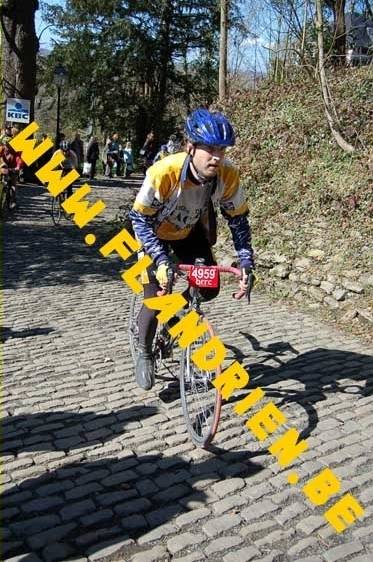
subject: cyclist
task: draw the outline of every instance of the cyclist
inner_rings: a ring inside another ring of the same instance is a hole
[[[242,271],[240,289],[246,289],[249,272],[254,266],[250,226],[247,218],[248,208],[243,190],[240,186],[238,169],[224,156],[226,147],[235,145],[235,136],[231,123],[223,114],[202,109],[197,109],[188,116],[185,127],[186,151],[168,156],[150,167],[129,215],[137,238],[142,242],[144,251],[152,257],[153,263],[143,280],[145,298],[155,297],[160,288],[166,288],[169,269],[173,267],[169,255],[170,247],[182,263],[193,264],[196,258],[205,258],[205,265],[216,265],[211,248],[216,240],[216,224],[214,206],[219,206],[230,228]],[[139,335],[139,353],[136,368],[136,382],[146,391],[154,385],[154,372],[151,349],[157,325],[156,312],[143,306],[138,317]],[[209,300],[218,295],[219,289],[201,291],[204,299]]]
[[[10,205],[10,209],[12,210],[18,207],[16,200],[16,189],[18,174],[23,166],[23,162],[20,156],[20,154],[14,151],[6,141],[5,144],[0,145],[0,175],[6,175],[10,174],[11,184],[11,188],[13,192],[13,196]]]
[[[70,171],[74,169],[78,171],[78,159],[75,153],[71,148],[69,142],[65,140],[62,140],[59,145],[59,149],[54,154],[62,153],[65,159],[61,162],[60,166],[63,171],[63,175],[65,175]],[[66,198],[73,194],[73,187],[71,184],[66,190]]]

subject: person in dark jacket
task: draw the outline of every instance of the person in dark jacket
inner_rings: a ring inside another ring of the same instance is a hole
[[[95,176],[96,172],[96,165],[97,161],[99,158],[99,147],[97,137],[93,136],[92,136],[87,147],[87,162],[91,164],[90,174],[89,175],[89,179],[93,180]]]
[[[84,154],[83,143],[78,133],[76,133],[75,136],[74,140],[70,143],[71,150],[73,150],[77,157],[78,163],[78,170],[80,174],[82,173],[82,169],[84,160]]]
[[[116,175],[119,176],[121,175],[121,166],[120,151],[119,136],[116,132],[112,136],[111,141],[108,148],[109,149],[109,153],[113,160],[116,164]]]

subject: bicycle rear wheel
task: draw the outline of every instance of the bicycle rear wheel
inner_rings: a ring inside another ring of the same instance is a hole
[[[51,211],[52,219],[54,223],[56,226],[60,223],[62,216],[62,210],[59,198],[57,197],[52,197],[51,206]]]
[[[184,350],[181,358],[180,379],[180,388],[182,408],[188,431],[194,443],[199,447],[206,448],[212,441],[216,433],[220,417],[222,399],[221,395],[210,382],[220,374],[221,370],[220,366],[212,371],[204,371],[198,368],[193,362],[191,357],[194,351],[208,341],[214,334],[213,330],[205,317],[201,316],[200,321],[205,321],[208,325],[208,331],[203,334],[194,342]]]

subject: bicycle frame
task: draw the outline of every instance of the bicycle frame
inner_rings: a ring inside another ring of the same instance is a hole
[[[214,330],[205,316],[201,307],[203,300],[202,287],[197,279],[202,279],[196,271],[196,276],[192,275],[188,278],[188,307],[182,311],[187,314],[192,310],[197,312],[200,317],[199,321],[203,322],[206,326],[206,330],[182,350],[179,366],[179,374],[175,373],[175,367],[167,365],[165,359],[173,357],[172,351],[178,338],[170,335],[170,321],[158,327],[155,336],[152,349],[155,374],[159,371],[161,363],[175,379],[179,381],[181,406],[188,431],[192,440],[197,446],[206,448],[214,438],[218,426],[222,404],[222,395],[211,382],[221,373],[221,366],[211,369],[203,369],[194,364],[192,358],[194,350],[207,342],[214,337]],[[129,333],[131,351],[134,363],[136,365],[136,355],[138,328],[137,323],[136,300],[139,296],[134,295],[130,310]],[[157,292],[158,297],[167,293],[172,293],[175,280],[174,270],[169,267],[167,288]],[[231,273],[237,278],[241,278],[241,271],[235,267],[215,266],[205,266],[216,269],[219,273]],[[184,276],[195,266],[188,264],[179,264],[177,268],[179,273]],[[247,289],[231,295],[236,299],[247,294]],[[202,278],[216,280],[215,271],[213,276]],[[202,266],[201,260],[196,260],[196,267]]]

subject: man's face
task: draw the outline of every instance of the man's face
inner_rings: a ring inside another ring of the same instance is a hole
[[[193,163],[196,168],[201,175],[208,179],[216,176],[219,167],[224,157],[225,151],[225,147],[202,145],[198,145],[194,147]]]

